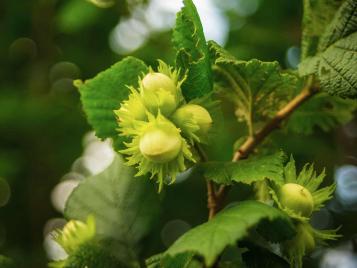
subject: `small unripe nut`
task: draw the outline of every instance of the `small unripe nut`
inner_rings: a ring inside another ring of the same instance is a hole
[[[145,120],[146,118],[146,110],[142,102],[137,100],[136,101],[132,101],[121,106],[119,110],[119,112],[121,112],[131,114],[132,118],[136,120]],[[119,119],[120,121],[120,116]]]
[[[280,203],[285,207],[292,210],[296,213],[300,215],[305,217],[309,217],[313,210],[314,203],[313,198],[310,192],[304,187],[298,184],[292,183],[287,183],[281,187],[280,192]]]
[[[179,126],[181,126],[183,122],[189,118],[191,118],[196,122],[199,127],[199,134],[206,134],[209,130],[211,127],[212,123],[212,119],[208,111],[203,107],[199,105],[195,104],[187,104],[176,110],[176,111],[173,115],[173,121]]]
[[[174,96],[176,93],[176,86],[173,80],[168,76],[164,74],[157,72],[152,72],[148,74],[142,79],[142,83],[144,90],[155,91],[162,89],[167,91],[173,94]]]
[[[83,222],[76,220],[72,220],[67,223],[64,227],[62,231],[57,232],[57,235],[55,239],[64,249],[68,254],[72,253],[81,245],[89,241],[94,238],[96,230],[94,217],[90,215],[87,219],[87,222]]]
[[[156,114],[160,110],[161,114],[168,116],[174,112],[177,107],[178,103],[177,96],[177,89],[174,81],[168,76],[164,74],[160,73],[154,73],[150,72],[142,80],[142,90],[141,94],[146,107],[151,113]]]
[[[165,163],[170,161],[174,159],[178,155],[181,150],[182,146],[182,139],[179,133],[165,128],[153,127],[144,133],[140,140],[139,148],[141,153],[148,159],[154,162],[159,163]]]

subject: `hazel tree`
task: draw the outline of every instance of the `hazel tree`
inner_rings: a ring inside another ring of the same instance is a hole
[[[303,267],[303,257],[312,252],[315,248],[339,237],[337,230],[316,230],[310,223],[312,213],[320,210],[333,195],[335,184],[320,188],[326,175],[324,170],[317,173],[313,164],[306,164],[298,173],[293,156],[288,159],[289,153],[264,145],[266,138],[277,129],[309,134],[316,126],[326,131],[349,121],[357,107],[357,66],[356,61],[357,39],[357,4],[356,0],[334,1],[304,1],[304,10],[302,40],[302,59],[298,70],[283,70],[277,62],[266,62],[255,59],[245,61],[237,58],[213,41],[206,41],[197,11],[191,0],[184,0],[184,6],[177,15],[172,41],[176,54],[175,63],[170,65],[158,59],[158,68],[147,65],[139,59],[129,56],[89,80],[74,82],[80,92],[83,109],[90,124],[100,139],[111,139],[117,154],[112,164],[102,173],[85,179],[72,193],[66,204],[65,216],[69,221],[62,231],[56,233],[55,238],[68,254],[69,258],[51,263],[51,267],[95,267],[99,268],[122,267],[140,267],[140,244],[144,236],[153,231],[152,226],[159,214],[161,193],[172,184],[180,173],[193,168],[205,179],[207,187],[208,220],[186,232],[167,249],[147,259],[145,265],[150,268],[167,267],[255,267],[241,259],[243,251],[255,252],[258,247],[268,255],[270,267]],[[226,101],[234,106],[236,119],[245,125],[245,133],[237,133],[232,161],[220,160],[212,161],[208,152],[217,137],[215,133],[224,119],[219,112]],[[255,199],[240,201],[226,206],[227,195],[232,188],[240,187],[243,183],[255,191]],[[237,258],[228,259],[221,258],[228,248],[235,248]],[[257,255],[257,262],[267,260]],[[306,117],[306,113],[315,115]]]

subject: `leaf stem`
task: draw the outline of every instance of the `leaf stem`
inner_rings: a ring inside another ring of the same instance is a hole
[[[304,87],[298,95],[296,96],[280,110],[274,116],[269,122],[253,135],[248,137],[247,139],[233,155],[232,162],[236,162],[242,159],[247,158],[250,153],[274,130],[280,128],[282,122],[286,119],[303,103],[318,92],[318,88],[313,86],[313,78],[309,77]],[[213,194],[214,198],[214,204],[209,206],[209,219],[213,217],[219,211],[223,204],[222,204],[231,186],[221,185],[219,189]]]

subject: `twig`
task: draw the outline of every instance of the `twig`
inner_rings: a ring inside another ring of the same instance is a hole
[[[289,103],[276,113],[276,115],[261,129],[247,139],[234,154],[232,161],[236,162],[242,159],[247,158],[250,153],[274,130],[279,128],[283,120],[287,119],[291,114],[294,111],[303,103],[313,95],[319,91],[311,85],[313,84],[312,78],[308,80],[306,85],[298,95],[292,99]],[[230,186],[221,185],[217,192],[214,192],[214,205],[212,205],[209,211],[209,218],[212,218],[219,211],[222,206],[226,196],[230,188]]]
[[[217,207],[217,197],[215,191],[213,182],[210,180],[206,180],[207,186],[207,207],[209,211],[208,220],[209,218],[209,220],[213,218],[217,212],[218,208]]]
[[[207,207],[209,211],[209,219],[213,218],[216,213],[217,209],[217,205],[216,194],[215,188],[213,182],[209,180],[206,180],[207,190]],[[196,149],[200,157],[203,162],[207,162],[208,160],[208,158],[204,151],[199,144],[195,144]]]

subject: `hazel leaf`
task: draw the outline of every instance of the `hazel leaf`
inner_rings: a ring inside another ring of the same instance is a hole
[[[234,103],[236,109],[235,113],[239,121],[245,121],[251,133],[263,122],[273,117],[279,109],[286,105],[287,102],[298,93],[300,86],[300,80],[295,74],[282,71],[278,62],[265,62],[255,59],[248,61],[237,60],[231,55],[217,44],[213,42],[209,42],[212,62],[215,64],[214,68],[215,74],[214,78],[218,89],[225,98]]]
[[[328,26],[323,34],[319,43],[319,51],[323,51],[327,49],[331,45],[343,38],[348,36],[353,33],[357,31],[357,2],[353,0],[347,0],[340,8],[335,15],[332,22]]]
[[[186,253],[181,253],[176,255],[173,257],[169,255],[161,254],[155,255],[146,260],[146,267],[149,268],[203,268],[203,264],[199,262],[199,261],[195,259],[195,254],[192,252],[184,252]]]
[[[346,0],[340,7],[331,23],[327,28],[320,42],[318,53],[313,57],[308,58],[299,65],[299,71],[300,75],[315,74],[320,82],[321,89],[332,95],[336,95],[345,98],[357,98],[357,67],[356,63],[357,59],[357,2],[354,0]]]
[[[117,155],[110,166],[106,170],[99,174],[85,179],[79,185],[71,194],[66,204],[65,213],[66,218],[84,221],[88,215],[94,215],[96,222],[96,233],[100,238],[114,240],[113,245],[119,245],[121,249],[116,252],[121,255],[119,259],[135,258],[135,248],[137,244],[150,230],[159,213],[159,198],[153,186],[148,180],[141,177],[134,177],[135,171],[134,169],[125,165],[121,157]]]
[[[327,48],[324,52],[319,55],[319,65],[316,74],[320,81],[322,90],[326,91],[332,95],[337,95],[342,97],[355,98],[357,97],[357,63],[356,65],[357,57],[357,32],[356,32],[344,38],[339,40],[335,43]]]
[[[182,92],[186,99],[190,100],[204,96],[211,92],[213,89],[211,69],[211,65],[208,48],[199,16],[195,6],[191,0],[184,0],[184,6],[178,14],[177,13],[176,24],[173,33],[173,43],[177,52],[176,67],[181,69],[181,71],[186,72],[187,77],[182,86]]]
[[[115,149],[119,149],[124,139],[123,137],[118,135],[117,129],[118,127],[117,120],[113,111],[119,108],[121,102],[127,98],[130,92],[128,86],[137,87],[139,76],[148,71],[147,66],[140,60],[133,57],[127,57],[115,64],[108,69],[103,71],[93,78],[84,82],[79,84],[79,89],[81,96],[81,101],[89,123],[95,131],[97,136],[102,139],[109,138],[113,139]]]
[[[336,11],[343,2],[343,0],[304,0],[303,20],[302,45],[301,43],[302,51],[302,59],[315,55],[317,51],[320,38],[324,31],[326,27],[331,21]]]
[[[357,104],[354,100],[344,99],[337,96],[331,96],[325,93],[321,93],[314,96],[299,107],[289,118],[287,124],[287,128],[291,131],[300,134],[310,135],[318,128],[326,132],[331,130],[336,126],[345,124],[354,118],[354,113],[357,109]]]
[[[253,159],[241,160],[237,162],[212,162],[202,163],[200,167],[203,169],[204,174],[205,178],[213,181],[219,184],[232,184],[233,182],[237,182],[247,184],[251,184],[258,181],[263,181],[267,179],[274,181],[279,184],[283,182],[283,163],[285,159],[285,155],[281,152],[275,154],[258,158]]]
[[[192,229],[179,238],[166,252],[165,255],[169,255],[173,257],[184,252],[193,252],[197,255],[203,258],[206,266],[210,267],[225,248],[230,245],[234,246],[239,241],[243,239],[248,235],[250,231],[256,227],[265,229],[263,233],[268,235],[268,239],[274,242],[288,239],[295,234],[293,225],[286,214],[275,208],[257,201],[244,201],[236,205],[228,208],[220,212],[211,220]]]

